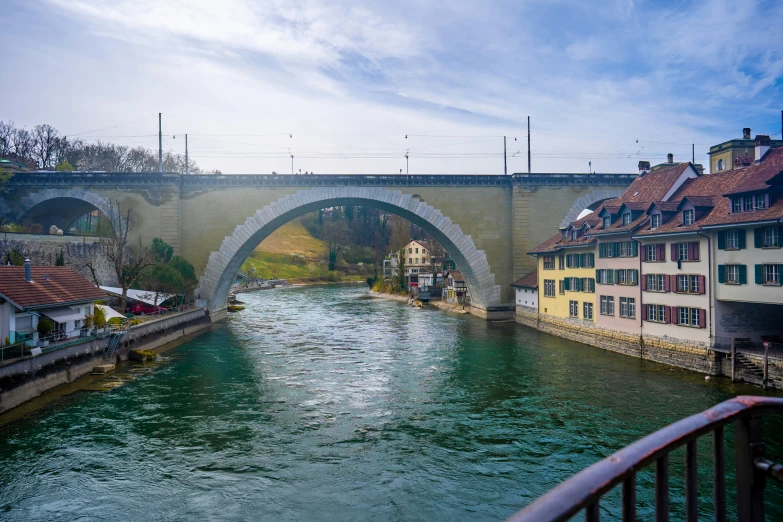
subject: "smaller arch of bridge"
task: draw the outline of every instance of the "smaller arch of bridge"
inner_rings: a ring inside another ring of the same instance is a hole
[[[574,203],[559,226],[562,229],[568,227],[569,224],[577,220],[580,213],[584,210],[597,205],[597,204],[610,199],[618,198],[623,194],[624,190],[614,189],[597,190],[579,197]]]
[[[207,300],[209,312],[217,312],[225,309],[229,292],[236,274],[252,251],[269,235],[282,225],[306,213],[329,206],[360,205],[372,206],[396,214],[421,227],[434,237],[452,256],[464,277],[471,296],[471,305],[481,309],[501,303],[501,292],[484,252],[478,249],[470,236],[464,234],[460,227],[434,207],[409,194],[378,187],[346,187],[319,187],[290,194],[265,207],[246,219],[245,223],[237,226],[231,236],[226,236],[219,250],[211,253],[199,286],[200,297]]]
[[[49,215],[59,228],[64,229],[72,223],[78,217],[80,212],[84,211],[88,212],[93,209],[98,209],[106,216],[111,216],[111,203],[105,198],[90,191],[79,189],[70,189],[48,188],[31,194],[23,198],[19,202],[15,218],[17,222],[21,223],[39,209]],[[57,200],[74,200],[80,203],[74,206],[74,210],[61,215],[53,212],[51,207]],[[45,205],[43,208],[38,205]]]

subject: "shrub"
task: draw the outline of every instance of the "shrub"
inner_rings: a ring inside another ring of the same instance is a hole
[[[106,319],[104,310],[96,306],[94,309],[94,314],[93,318],[95,326],[98,327],[104,326],[106,323]]]
[[[112,318],[108,320],[108,324],[111,325],[118,325],[122,324],[123,320],[121,318],[117,317],[112,317]]]
[[[38,322],[37,329],[39,336],[44,337],[48,335],[53,329],[53,325],[50,320],[45,318],[41,318]]]

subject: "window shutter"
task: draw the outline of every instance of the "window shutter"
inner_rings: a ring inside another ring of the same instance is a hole
[[[755,283],[760,285],[764,284],[764,282],[763,265],[759,264],[755,264]]]
[[[745,229],[741,229],[737,231],[738,233],[738,245],[739,249],[745,249],[746,247],[746,231]]]
[[[754,244],[755,248],[762,248],[763,246],[763,235],[764,233],[763,228],[754,228]]]
[[[677,243],[672,243],[671,246],[671,259],[672,261],[676,261],[678,259],[677,254]]]
[[[632,241],[632,255],[633,257],[637,257],[639,252],[639,242],[637,241]]]
[[[742,284],[747,284],[747,266],[745,265],[740,265],[738,266],[739,278],[739,283]],[[724,277],[725,279],[725,275],[724,273]]]
[[[594,267],[595,265],[595,254],[593,253],[589,253],[588,255],[588,259],[589,267]]]
[[[614,274],[614,281],[618,284],[620,284],[619,271],[620,270],[613,270]]]
[[[691,242],[688,244],[689,252],[689,260],[693,260],[695,261],[699,260],[699,242]]]
[[[646,291],[647,289],[647,281],[646,276],[645,278],[641,280],[641,287],[642,291]]]
[[[670,278],[667,274],[665,277],[664,275],[664,292],[670,292]]]
[[[613,257],[618,257],[619,255],[619,243],[615,242],[613,244],[612,242],[613,248],[612,247],[613,252]]]
[[[718,265],[718,277],[719,283],[724,284],[726,281],[726,265]]]
[[[579,255],[580,261],[579,263],[581,268],[583,268],[587,267],[587,255],[585,254],[581,254]]]
[[[657,244],[656,247],[657,252],[657,256],[656,256],[658,261],[664,261],[666,260],[665,251],[665,243],[663,244]]]
[[[698,288],[699,294],[705,294],[706,288],[705,290],[706,284],[706,279],[704,275],[699,275],[698,278]]]
[[[665,306],[664,307],[664,321],[667,325],[671,323],[671,307]]]
[[[571,278],[565,278],[564,281],[564,289],[570,291],[570,284]]]
[[[606,270],[607,279],[607,283],[610,284],[614,284],[614,270],[608,269],[610,270]]]
[[[595,270],[596,276],[596,280],[599,281],[601,280],[600,275],[600,270],[598,269]]]
[[[673,324],[679,324],[679,307],[675,306],[672,306],[671,309],[671,316],[670,316],[672,325]]]
[[[589,279],[589,292],[594,293],[595,291],[595,279]]]
[[[607,247],[606,249],[607,245],[606,243],[603,243],[599,244],[599,258],[606,258],[607,256],[607,251],[606,253]]]
[[[718,234],[718,249],[721,250],[725,250],[726,248],[726,231],[719,231]]]
[[[647,260],[647,250],[646,246],[644,246],[641,251],[641,260],[644,262],[648,261]]]
[[[633,279],[632,284],[637,285],[638,285],[639,281],[639,273],[638,269],[634,269],[630,272],[633,274]]]
[[[699,309],[698,316],[699,314],[699,327],[701,328],[705,328],[706,326],[706,311],[703,309]]]

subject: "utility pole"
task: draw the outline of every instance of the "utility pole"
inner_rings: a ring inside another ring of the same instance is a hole
[[[293,176],[294,174],[294,156],[295,155],[291,154],[292,165],[292,169],[291,171]]]
[[[189,174],[188,153],[188,136],[189,135],[185,134],[185,174],[187,175]]]
[[[529,115],[527,119],[528,129],[528,137],[527,135],[528,143],[528,173],[530,176],[531,172],[531,162],[530,141],[530,119]]]
[[[159,173],[163,173],[162,162],[162,113],[159,113]]]
[[[695,164],[695,144],[692,144],[692,164],[696,165]]]
[[[406,150],[405,159],[406,157],[406,177],[409,177],[409,152],[410,151]]]
[[[506,140],[506,136],[504,136],[504,175],[507,175],[507,155]]]

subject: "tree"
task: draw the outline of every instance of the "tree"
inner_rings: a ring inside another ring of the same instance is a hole
[[[53,126],[46,124],[42,124],[34,126],[32,136],[32,157],[36,162],[40,169],[49,170],[54,166],[56,159],[56,154],[62,145],[60,142],[61,139],[58,132]]]
[[[174,247],[170,245],[160,238],[154,238],[152,242],[151,250],[156,262],[165,264],[170,262],[174,253]]]
[[[155,291],[154,306],[159,304],[159,293],[174,294],[179,293],[184,287],[184,282],[180,273],[173,267],[165,263],[159,262],[146,267],[143,271],[139,279],[141,284],[145,290]]]
[[[344,221],[330,220],[323,226],[323,238],[328,244],[328,267],[329,271],[334,271],[339,251],[342,246],[346,243],[348,236],[348,229],[347,225]]]
[[[13,174],[11,173],[6,172],[3,168],[0,167],[0,192],[1,194],[4,190],[3,185],[5,185],[13,178]]]
[[[193,291],[198,283],[198,279],[196,275],[194,266],[182,257],[178,256],[172,256],[169,266],[173,267],[182,277],[184,285],[182,293],[187,296],[191,296]]]
[[[64,257],[64,251],[61,249],[59,253],[58,253],[56,257],[55,266],[65,266]]]
[[[144,248],[140,238],[137,246],[130,245],[128,236],[134,225],[136,217],[133,208],[129,207],[123,211],[121,204],[118,200],[110,199],[109,204],[109,211],[107,217],[111,225],[111,229],[108,236],[100,239],[100,254],[110,261],[119,285],[122,290],[120,305],[120,309],[124,311],[127,305],[127,290],[133,286],[140,278],[145,268],[153,264],[153,257],[148,248]],[[91,272],[97,284],[96,265],[92,259],[84,264]]]
[[[67,159],[63,159],[55,166],[55,170],[59,172],[71,172],[75,169]]]
[[[398,254],[398,281],[400,290],[406,290],[405,279],[405,269],[406,255],[404,247],[399,249]]]
[[[7,253],[3,264],[7,265],[9,264],[13,266],[24,266],[24,258],[18,251],[14,250],[9,250]]]
[[[156,292],[155,303],[158,303],[158,293],[181,293],[189,296],[197,284],[197,279],[194,266],[182,257],[173,255],[174,248],[163,240],[159,238],[154,238],[150,250],[153,263],[145,269],[141,282],[145,289]]]

